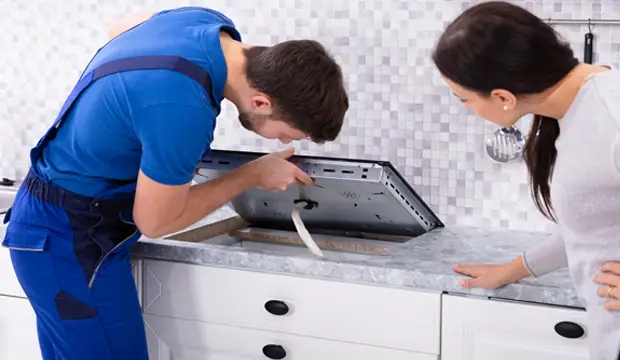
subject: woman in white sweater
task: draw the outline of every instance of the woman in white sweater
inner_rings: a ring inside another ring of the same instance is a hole
[[[577,60],[568,44],[562,42],[550,26],[526,10],[506,2],[485,2],[467,10],[451,23],[440,38],[433,55],[433,60],[446,83],[461,101],[480,116],[503,127],[510,127],[524,115],[534,114],[533,125],[524,150],[524,158],[529,172],[532,194],[538,209],[547,217],[557,223],[557,231],[555,235],[508,264],[500,265],[457,265],[455,271],[471,276],[462,286],[496,288],[532,275],[537,276],[568,266],[577,291],[587,310],[591,360],[616,360],[620,351],[620,310],[620,276],[620,266],[613,262],[620,260],[620,71],[609,67],[584,64]]]

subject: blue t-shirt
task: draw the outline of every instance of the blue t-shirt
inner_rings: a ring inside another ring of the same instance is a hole
[[[77,100],[54,139],[49,142],[36,166],[42,176],[59,186],[79,194],[94,197],[107,190],[135,180],[140,170],[156,182],[168,185],[179,185],[187,183],[193,178],[196,165],[204,154],[209,151],[213,136],[216,116],[220,114],[219,106],[214,107],[208,94],[200,84],[187,76],[170,70],[156,69],[129,71],[110,75],[93,82]],[[148,20],[113,39],[98,52],[86,69],[86,73],[107,62],[121,58],[148,55],[173,55],[185,58],[204,68],[211,75],[213,96],[219,104],[223,98],[223,91],[227,76],[227,70],[219,39],[220,31],[225,30],[236,40],[241,41],[241,37],[231,20],[219,12],[196,7],[185,7],[158,13]]]

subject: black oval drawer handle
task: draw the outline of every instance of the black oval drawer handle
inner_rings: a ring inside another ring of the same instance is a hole
[[[575,323],[571,322],[560,322],[555,325],[554,329],[560,336],[571,339],[577,339],[582,337],[585,333],[584,329],[579,325]]]
[[[289,308],[287,304],[281,301],[275,300],[271,300],[267,302],[266,302],[264,308],[270,313],[274,315],[278,315],[279,316],[287,314],[289,312]]]
[[[282,346],[278,345],[271,344],[264,346],[262,350],[264,355],[269,358],[272,359],[277,360],[284,359],[287,355],[285,350]]]

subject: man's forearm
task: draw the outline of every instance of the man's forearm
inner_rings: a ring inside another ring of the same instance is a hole
[[[242,167],[233,171],[218,178],[191,187],[189,191],[185,205],[179,216],[158,228],[156,234],[151,234],[151,237],[158,237],[179,231],[195,223],[205,217],[242,193],[254,187],[255,182],[248,169]]]

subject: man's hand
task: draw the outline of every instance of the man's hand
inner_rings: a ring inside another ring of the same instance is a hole
[[[313,181],[308,174],[307,174],[297,166],[288,160],[294,153],[294,147],[280,151],[265,155],[243,166],[253,178],[255,182],[255,186],[261,189],[275,191],[273,192],[284,191],[290,184],[299,183],[303,185],[312,185]]]

